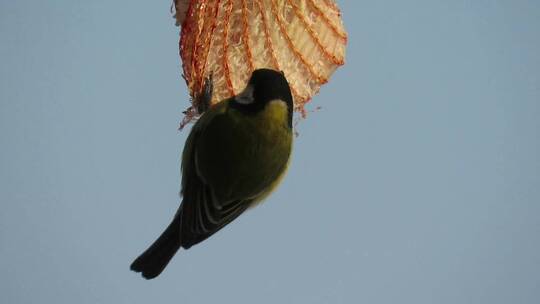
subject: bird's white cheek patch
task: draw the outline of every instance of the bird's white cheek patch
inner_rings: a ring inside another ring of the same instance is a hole
[[[254,94],[254,89],[252,85],[248,85],[240,94],[235,97],[235,99],[238,103],[247,105],[248,104],[252,104],[254,101],[253,92]]]

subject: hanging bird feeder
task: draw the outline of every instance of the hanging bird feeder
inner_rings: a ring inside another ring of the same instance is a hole
[[[213,84],[212,104],[239,93],[245,86],[253,70],[260,68],[269,68],[284,72],[289,82],[293,96],[296,111],[305,114],[304,106],[319,90],[322,85],[328,82],[334,71],[344,63],[347,34],[343,26],[340,11],[334,0],[175,0],[177,25],[181,25],[180,50],[184,76],[194,103],[198,100],[197,96],[204,91],[206,80],[211,76]],[[197,105],[193,104],[186,112],[183,125],[198,115]]]

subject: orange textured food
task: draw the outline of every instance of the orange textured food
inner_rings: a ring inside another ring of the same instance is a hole
[[[183,65],[183,72],[193,100],[202,89],[206,78],[211,75],[213,79],[213,91],[212,104],[238,93],[244,88],[252,70],[259,68],[270,68],[284,72],[291,86],[296,110],[304,114],[304,106],[319,90],[320,86],[327,82],[334,71],[344,63],[347,34],[343,26],[340,11],[334,0],[175,0],[177,24],[182,26],[180,42],[180,54]],[[191,108],[187,113],[186,122],[198,113]]]

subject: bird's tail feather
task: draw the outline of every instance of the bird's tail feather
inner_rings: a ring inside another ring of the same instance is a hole
[[[148,279],[152,279],[158,276],[164,269],[178,250],[180,249],[181,243],[181,238],[180,234],[181,228],[181,217],[177,215],[167,228],[153,244],[132,263],[130,267],[133,271],[141,273],[144,278]]]

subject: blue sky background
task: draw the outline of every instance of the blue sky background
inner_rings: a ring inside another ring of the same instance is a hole
[[[178,255],[157,280],[146,281],[128,269],[130,263],[167,225],[179,204],[179,155],[188,132],[175,130],[188,103],[188,95],[181,77],[177,46],[178,31],[169,12],[170,1],[0,1],[0,303],[326,303],[539,303],[540,291],[540,1],[339,1],[350,37],[346,64],[313,100],[313,106],[323,107],[299,125],[292,165],[284,183],[265,204],[249,212],[209,240]]]

